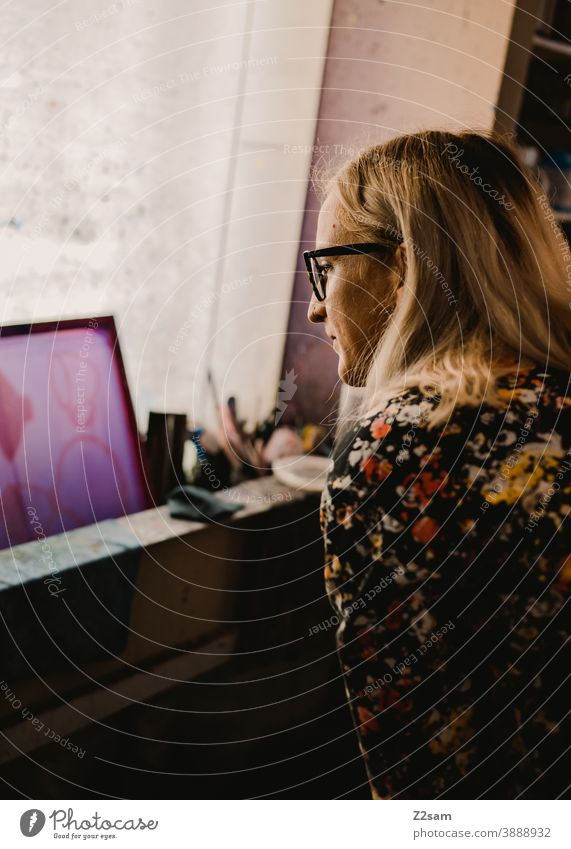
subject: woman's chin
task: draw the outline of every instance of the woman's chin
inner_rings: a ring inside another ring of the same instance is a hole
[[[360,375],[356,374],[354,369],[347,365],[342,356],[340,356],[338,363],[338,375],[340,380],[345,384],[357,388],[365,385],[362,369]]]
[[[338,363],[338,375],[341,381],[347,385],[351,386],[355,385],[355,380],[354,376],[351,371],[346,365],[342,357],[340,355]]]

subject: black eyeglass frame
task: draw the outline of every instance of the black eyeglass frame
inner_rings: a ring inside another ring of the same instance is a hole
[[[330,256],[359,255],[368,255],[377,252],[386,250],[388,246],[378,243],[358,243],[334,246],[303,252],[304,259],[309,279],[314,293],[317,300],[321,301],[325,300],[325,295],[321,295],[317,283],[314,279],[314,274],[311,260],[317,258]],[[391,235],[387,235],[385,238],[396,246],[403,242],[402,238]]]

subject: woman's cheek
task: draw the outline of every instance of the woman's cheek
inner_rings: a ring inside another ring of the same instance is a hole
[[[329,299],[328,309],[332,316],[335,329],[340,331],[348,322],[348,316],[352,315],[351,305],[347,303],[342,289],[336,288],[332,291],[330,299],[328,293],[328,301]]]

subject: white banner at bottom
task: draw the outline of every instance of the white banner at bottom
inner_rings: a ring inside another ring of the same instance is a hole
[[[181,800],[91,800],[0,801],[3,847],[82,844],[124,847],[208,847],[213,849],[235,847],[286,849],[326,846],[335,848],[365,845],[381,849],[393,845],[401,847],[453,847],[488,846],[493,842],[500,847],[563,849],[571,846],[568,823],[570,813],[568,801],[410,801],[314,800]]]

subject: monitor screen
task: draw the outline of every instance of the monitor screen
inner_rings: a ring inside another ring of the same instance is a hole
[[[2,548],[148,508],[152,504],[146,485],[140,442],[112,316],[92,318],[1,327],[0,335],[0,544]]]

